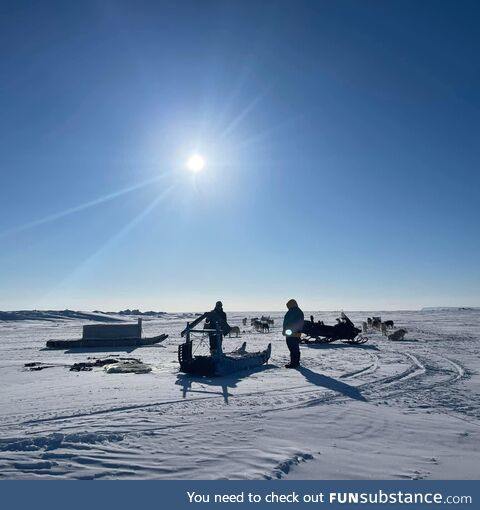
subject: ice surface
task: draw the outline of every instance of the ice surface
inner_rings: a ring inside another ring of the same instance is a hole
[[[43,349],[48,338],[79,338],[86,319],[49,316],[49,320],[21,320],[0,322],[0,478],[192,478],[196,479],[319,478],[473,478],[480,478],[480,348],[480,311],[455,309],[414,312],[353,312],[348,315],[358,324],[368,316],[380,315],[409,331],[404,342],[391,342],[375,332],[363,347],[340,344],[302,346],[302,370],[284,370],[289,355],[280,328],[282,313],[272,314],[276,324],[269,334],[256,333],[241,324],[241,318],[262,315],[249,313],[229,314],[229,322],[245,331],[240,338],[225,338],[225,350],[233,350],[246,340],[249,351],[262,350],[272,341],[272,355],[269,365],[219,378],[197,378],[178,373],[177,346],[182,340],[179,333],[193,314],[169,314],[143,321],[145,337],[167,333],[171,336],[162,344],[134,349],[53,351]],[[132,356],[153,367],[147,374],[107,373],[100,367],[87,372],[70,372],[69,365],[108,355]],[[338,313],[315,313],[316,318],[332,324]],[[23,365],[33,361],[47,366],[39,371],[31,371]],[[197,354],[207,349],[206,342],[198,348]]]

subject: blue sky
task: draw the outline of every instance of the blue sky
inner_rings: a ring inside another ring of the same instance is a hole
[[[130,307],[171,311],[208,309],[220,298],[228,310],[280,310],[292,296],[306,309],[413,309],[424,306],[480,305],[479,220],[480,5],[473,1],[264,1],[100,1],[94,2],[50,2],[2,1],[0,14],[0,309],[38,308],[115,309]],[[192,175],[185,167],[185,160],[198,151],[207,161],[204,171]]]

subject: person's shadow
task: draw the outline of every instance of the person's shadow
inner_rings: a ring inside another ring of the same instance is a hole
[[[338,349],[351,348],[363,350],[371,350],[378,351],[380,350],[376,345],[372,344],[361,344],[337,343],[319,343],[311,341],[307,343],[302,343],[301,346],[305,346],[310,348],[319,349]]]
[[[330,377],[315,372],[305,367],[301,366],[297,369],[305,378],[309,382],[312,384],[329,389],[355,400],[366,402],[367,400],[361,393],[359,389]]]

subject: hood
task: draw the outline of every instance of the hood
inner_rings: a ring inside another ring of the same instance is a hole
[[[287,308],[290,309],[297,307],[298,307],[298,305],[295,299],[290,299],[286,304]]]

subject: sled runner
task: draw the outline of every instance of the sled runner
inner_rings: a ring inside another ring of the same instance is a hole
[[[211,312],[207,312],[191,323],[187,323],[187,327],[182,331],[181,336],[186,338],[186,342],[178,346],[178,358],[180,365],[180,371],[191,374],[209,376],[218,376],[227,374],[241,370],[250,369],[265,364],[269,360],[271,352],[271,345],[270,343],[264,351],[254,352],[250,353],[246,351],[246,342],[238,349],[228,353],[224,353],[222,348],[223,334],[218,324],[213,318],[208,322],[215,325],[215,329],[193,329],[202,321],[211,317]],[[210,355],[195,355],[193,351],[193,344],[192,333],[207,333],[210,338],[214,339],[215,348],[211,350]]]
[[[325,325],[322,321],[315,322],[306,320],[304,325],[303,334],[310,338],[304,340],[304,343],[330,343],[339,340],[341,340],[346,343],[355,344],[362,344],[368,342],[368,337],[361,334],[361,330],[355,326],[351,320],[342,312],[341,317],[337,319],[337,324],[333,325]]]

